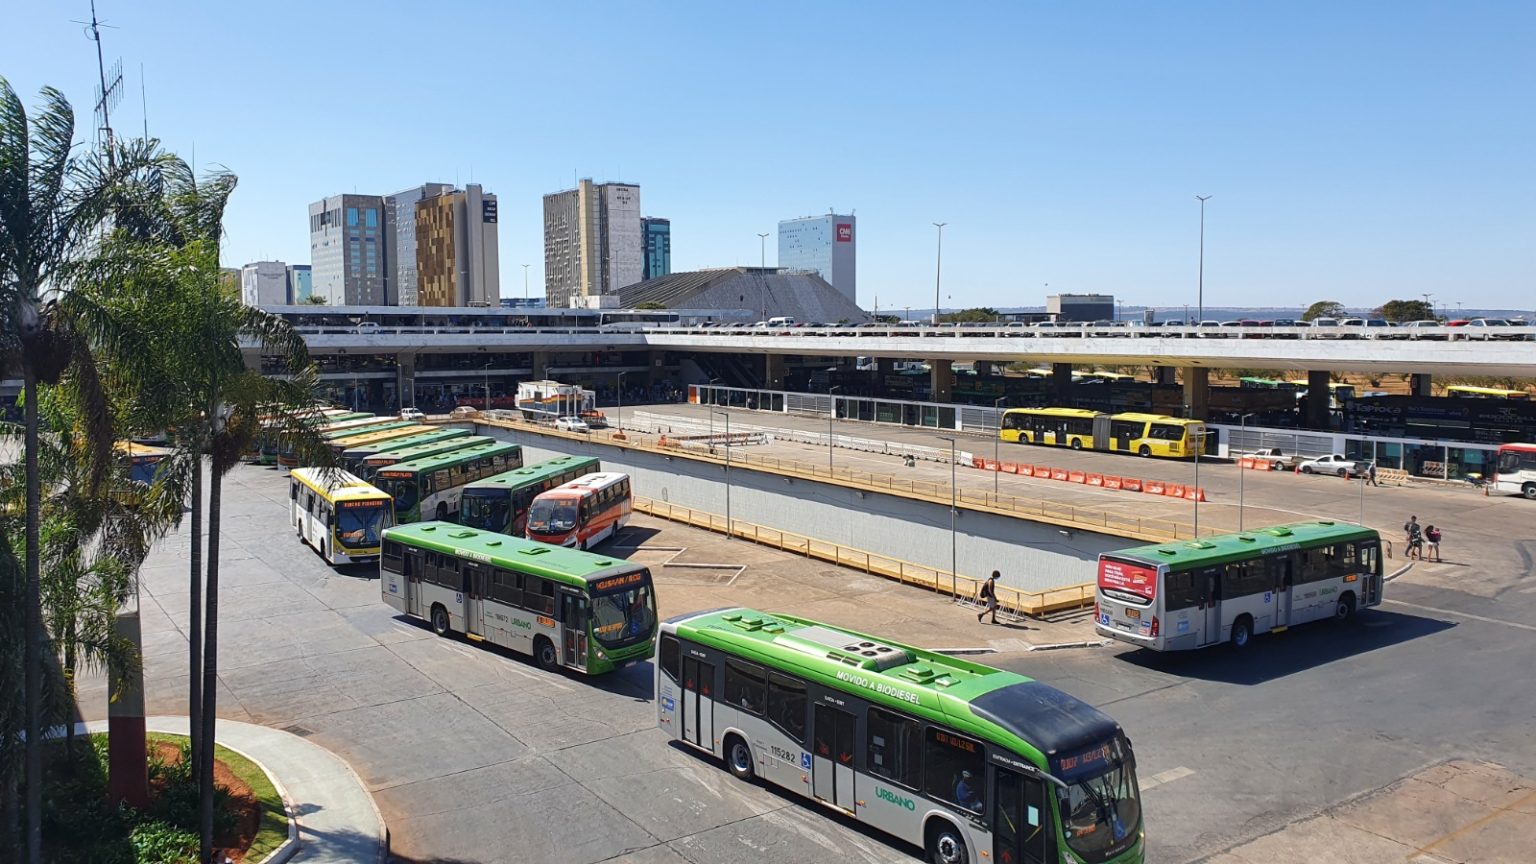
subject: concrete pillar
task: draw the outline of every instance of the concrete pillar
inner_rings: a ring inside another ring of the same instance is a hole
[[[149,804],[146,733],[142,670],[136,669],[122,681],[109,683],[110,697],[108,705],[109,757],[109,800],[142,808]],[[116,636],[126,643],[138,646],[143,645],[138,611],[126,611],[118,614],[115,620]]]
[[[996,365],[990,361],[975,361],[973,365],[976,376],[981,377],[988,377],[997,374]]]
[[[894,359],[884,357],[880,357],[875,359],[875,370],[877,375],[883,378],[894,373]]]
[[[410,407],[416,405],[414,388],[415,384],[417,355],[413,353],[402,352],[397,355],[397,372],[396,391],[400,407]]]
[[[549,364],[549,352],[545,351],[536,351],[532,353],[532,380],[545,380],[547,377],[547,368]]]
[[[1186,367],[1182,369],[1183,379],[1183,401],[1186,417],[1198,419],[1206,419],[1208,412],[1209,390],[1209,369],[1205,367]]]
[[[1307,392],[1304,401],[1304,414],[1303,423],[1308,429],[1329,429],[1331,387],[1330,389],[1330,374],[1326,371],[1309,371],[1307,377]]]
[[[954,379],[951,359],[929,360],[931,391],[930,401],[947,403],[952,401],[952,394]]]
[[[784,355],[776,354],[765,354],[763,380],[765,389],[774,390],[784,390],[786,359]]]
[[[1409,394],[1412,396],[1432,396],[1432,378],[1431,374],[1425,373],[1415,373],[1410,376],[1409,383]]]
[[[1153,383],[1156,385],[1173,385],[1177,383],[1176,376],[1176,368],[1171,366],[1154,366]]]
[[[1063,406],[1070,397],[1072,380],[1072,365],[1068,363],[1054,363],[1052,367],[1052,389],[1054,397]]]

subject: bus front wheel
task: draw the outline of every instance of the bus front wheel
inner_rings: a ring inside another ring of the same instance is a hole
[[[450,619],[445,607],[435,603],[431,611],[431,625],[434,633],[441,637],[445,637],[449,635],[450,631]]]
[[[1529,500],[1536,500],[1536,483],[1525,483],[1522,488],[1522,493],[1525,498]]]
[[[545,671],[554,672],[559,668],[558,655],[552,642],[548,638],[540,636],[536,639],[534,645],[534,656],[536,664]]]
[[[733,734],[727,737],[725,744],[725,749],[728,767],[733,776],[742,781],[751,781],[754,775],[754,767],[752,754],[750,748],[740,737]]]
[[[445,501],[437,504],[436,513],[436,517],[437,521],[447,521],[447,509]]]
[[[1138,449],[1138,455],[1142,457],[1151,457],[1151,452],[1149,445],[1141,445]]]
[[[1335,621],[1344,622],[1348,620],[1353,616],[1355,609],[1355,599],[1353,593],[1347,593],[1340,598],[1337,604],[1335,614]]]
[[[1246,648],[1250,642],[1253,634],[1253,624],[1251,618],[1245,615],[1240,617],[1233,623],[1230,640],[1233,647],[1240,650]]]
[[[969,856],[965,842],[959,831],[951,823],[941,820],[934,820],[928,829],[926,846],[930,864],[968,864]]]
[[[1073,438],[1071,441],[1071,448],[1075,450],[1079,450],[1083,449],[1082,439],[1078,438]]]

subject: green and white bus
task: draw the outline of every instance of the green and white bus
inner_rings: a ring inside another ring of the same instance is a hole
[[[1323,619],[1348,620],[1359,609],[1380,605],[1383,591],[1383,562],[1379,536],[1375,530],[1330,520],[1279,525],[1247,532],[1130,548],[1100,555],[1095,615],[1098,633],[1142,647],[1163,651],[1193,649],[1228,642],[1239,648],[1246,647],[1254,634],[1283,631],[1293,625]]]
[[[655,681],[658,724],[669,736],[720,758],[738,779],[758,777],[925,849],[928,861],[956,864],[1078,861],[1093,864],[1143,861],[1144,835],[1133,751],[1117,722],[1092,706],[1036,680],[954,657],[795,617],[739,608],[692,613],[666,620],[659,630]]]
[[[600,460],[590,457],[562,456],[539,464],[520,468],[468,484],[463,490],[459,507],[459,522],[464,525],[515,536],[524,536],[529,508],[537,495],[588,474],[601,471]]]
[[[470,436],[470,431],[463,428],[439,427],[403,437],[355,445],[342,452],[341,458],[345,469],[356,474],[362,467],[366,457],[383,452],[390,452],[424,444]]]
[[[417,459],[490,443],[496,440],[487,436],[466,435],[466,436],[443,439],[431,443],[414,445],[396,450],[383,451],[364,458],[360,475],[371,482],[376,476],[378,471],[388,466]]]
[[[461,492],[465,484],[522,466],[521,446],[493,439],[484,443],[395,464],[379,470],[373,479],[377,486],[393,497],[396,524],[423,521],[423,517],[444,521],[457,514]]]
[[[402,613],[427,620],[439,636],[460,631],[473,641],[485,641],[530,655],[545,670],[564,668],[597,675],[653,657],[657,612],[651,577],[645,565],[442,522],[425,522],[386,530],[381,561],[381,594],[386,603]]]

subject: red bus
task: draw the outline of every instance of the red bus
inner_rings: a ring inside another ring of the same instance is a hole
[[[632,508],[630,476],[622,473],[601,472],[586,475],[538,495],[529,506],[526,525],[526,539],[585,550],[613,536],[628,522]]]

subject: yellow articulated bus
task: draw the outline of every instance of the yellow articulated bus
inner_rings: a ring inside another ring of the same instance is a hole
[[[1085,409],[1059,408],[1009,409],[1004,413],[999,434],[1002,441],[1138,454],[1143,457],[1186,458],[1194,455],[1206,431],[1202,421],[1155,414],[1135,413],[1108,414]]]
[[[1501,399],[1522,401],[1529,400],[1530,395],[1527,391],[1475,386],[1457,385],[1445,386],[1445,395],[1449,397],[1489,399]]]

